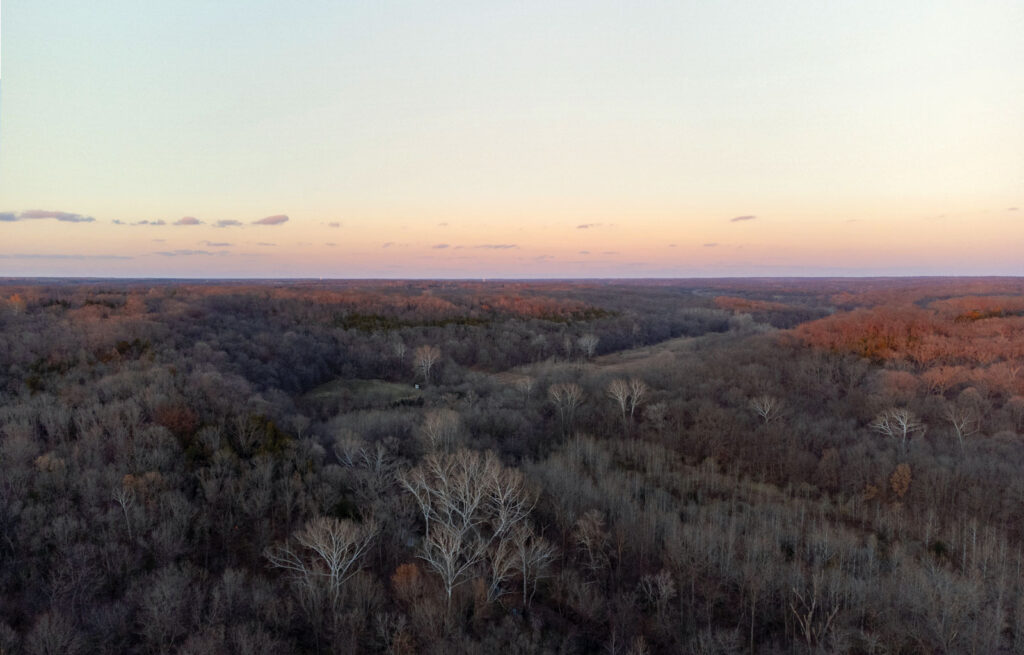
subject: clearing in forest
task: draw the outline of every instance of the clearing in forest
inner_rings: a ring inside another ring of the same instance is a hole
[[[599,356],[587,361],[548,360],[541,362],[519,366],[493,375],[494,380],[502,384],[511,385],[529,377],[536,376],[544,371],[549,372],[555,369],[570,368],[591,373],[599,372],[629,374],[649,369],[654,365],[662,364],[673,361],[678,357],[692,350],[695,343],[700,337],[677,337],[647,346],[624,350]]]
[[[410,384],[394,383],[378,379],[337,379],[314,388],[305,395],[305,400],[317,403],[338,403],[354,408],[382,408],[409,401],[416,401],[423,393]]]

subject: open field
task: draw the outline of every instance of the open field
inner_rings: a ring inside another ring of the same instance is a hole
[[[351,380],[339,379],[318,386],[303,396],[306,401],[327,404],[337,403],[355,409],[382,408],[404,403],[413,402],[422,397],[422,392],[413,385],[406,383],[394,383],[381,380]]]

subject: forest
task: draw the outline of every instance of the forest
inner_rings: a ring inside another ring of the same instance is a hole
[[[848,654],[1024,653],[1024,279],[1019,278],[756,279],[523,281],[338,281],[0,280],[0,653],[450,654]]]

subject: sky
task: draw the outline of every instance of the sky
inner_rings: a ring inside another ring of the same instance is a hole
[[[1024,275],[1024,4],[1018,0],[692,1],[338,2],[334,0],[197,0],[155,1],[7,0],[0,31],[0,276],[457,278],[910,275]]]

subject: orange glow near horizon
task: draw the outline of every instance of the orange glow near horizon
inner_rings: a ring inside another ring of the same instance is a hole
[[[118,1],[99,8],[69,4],[61,13],[28,2],[9,8],[5,27],[0,182],[0,275],[255,277],[514,277],[987,274],[1024,275],[1024,184],[1024,76],[1020,75],[1024,5],[1012,2],[862,3],[841,9],[801,0],[781,11],[756,3],[671,3],[629,11],[599,3],[485,5],[457,2],[429,8],[415,3],[330,3],[301,11],[240,3],[179,2],[173,17]],[[209,39],[210,20],[238,26],[229,39]],[[174,225],[187,215],[203,224]]]
[[[646,276],[940,274],[944,263],[978,261],[1011,269],[1018,263],[1021,243],[1015,212],[1006,210],[959,215],[820,220],[810,215],[791,218],[763,215],[670,218],[654,214],[614,220],[603,214],[583,224],[577,214],[557,221],[478,222],[452,217],[439,221],[338,222],[291,219],[283,225],[246,225],[220,228],[207,224],[187,226],[114,224],[109,222],[67,223],[51,220],[18,221],[4,228],[19,227],[18,233],[5,241],[5,250],[18,256],[0,261],[8,274],[45,275],[51,268],[68,275],[85,261],[104,267],[114,276],[265,277],[640,277]],[[86,246],[72,255],[65,244],[79,241],[76,235],[88,234]],[[978,265],[965,272],[981,274],[991,272]]]

